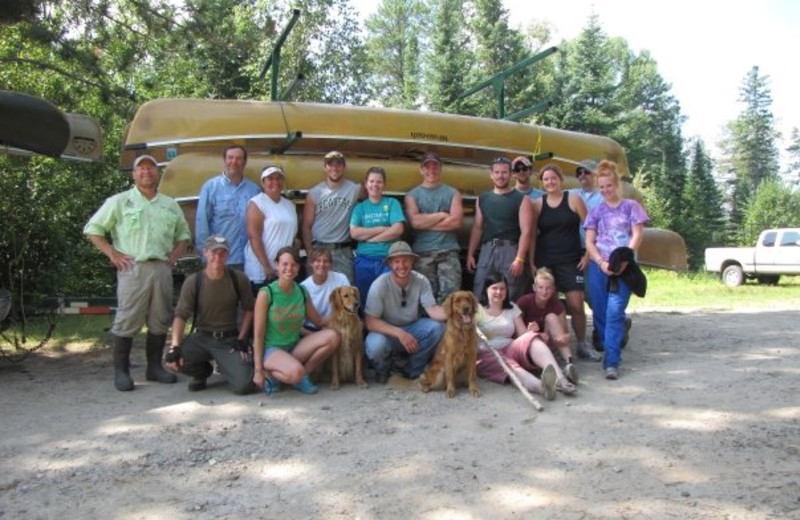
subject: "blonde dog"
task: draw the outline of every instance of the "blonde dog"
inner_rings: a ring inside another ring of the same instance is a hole
[[[437,348],[434,358],[419,380],[423,392],[441,388],[446,382],[446,396],[452,399],[456,394],[456,384],[465,380],[468,384],[470,392],[475,398],[481,395],[477,383],[477,375],[476,364],[478,339],[474,317],[479,304],[475,296],[470,291],[458,291],[448,296],[443,305],[447,317],[445,333]]]
[[[362,370],[363,336],[363,325],[358,314],[360,296],[357,287],[345,286],[335,289],[331,294],[330,299],[332,311],[329,327],[339,333],[341,338],[340,345],[337,353],[331,357],[331,388],[338,389],[341,381],[354,381],[360,388],[367,388],[368,384],[363,380]]]

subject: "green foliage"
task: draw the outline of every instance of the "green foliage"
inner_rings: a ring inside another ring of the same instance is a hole
[[[383,0],[375,13],[370,16],[365,23],[367,31],[365,43],[368,51],[369,67],[375,88],[374,96],[384,107],[417,108],[419,101],[421,76],[421,47],[420,40],[426,23],[423,3],[418,0]]]
[[[800,223],[800,193],[791,191],[779,180],[767,180],[760,184],[755,195],[750,201],[744,215],[743,228],[740,241],[741,245],[753,245],[761,231],[768,228],[795,227]]]
[[[457,113],[461,111],[462,102],[456,98],[465,90],[464,72],[470,69],[472,58],[468,50],[469,36],[465,29],[464,8],[465,0],[435,0],[432,6],[433,15],[431,51],[428,57],[425,71],[427,88],[426,95],[428,106],[433,110],[448,113]]]
[[[784,176],[790,187],[796,188],[800,183],[800,132],[797,127],[793,127],[790,138],[790,143],[786,150],[788,157],[788,164]]]

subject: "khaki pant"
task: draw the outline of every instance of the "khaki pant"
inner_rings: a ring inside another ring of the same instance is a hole
[[[117,336],[127,338],[135,336],[146,323],[150,333],[157,335],[167,334],[172,315],[173,282],[171,268],[166,261],[148,261],[138,262],[130,269],[117,272],[117,296],[118,306],[111,332]]]

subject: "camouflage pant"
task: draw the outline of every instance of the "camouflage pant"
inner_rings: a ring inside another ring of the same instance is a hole
[[[415,270],[425,276],[430,281],[434,295],[438,304],[443,303],[447,296],[461,288],[462,275],[460,259],[457,251],[443,251],[439,252],[424,253],[420,255],[415,264]]]

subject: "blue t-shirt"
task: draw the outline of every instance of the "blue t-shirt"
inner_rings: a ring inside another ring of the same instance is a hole
[[[360,227],[370,228],[383,226],[387,227],[399,222],[405,222],[405,218],[400,205],[396,199],[383,197],[379,203],[374,203],[367,199],[356,205],[351,216],[350,225]],[[383,242],[377,242],[359,241],[357,245],[357,252],[364,255],[385,257],[388,253],[389,248],[395,240]]]

